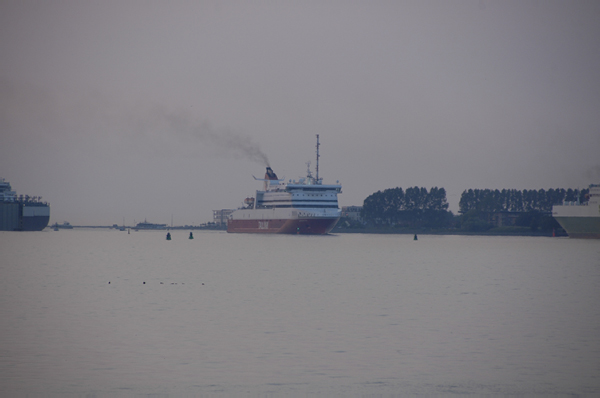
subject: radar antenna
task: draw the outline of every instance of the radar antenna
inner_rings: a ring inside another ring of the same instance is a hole
[[[319,145],[320,147],[319,138],[319,134],[316,134],[317,141],[316,148],[316,177],[317,185],[319,182],[319,156],[320,158],[319,151]]]

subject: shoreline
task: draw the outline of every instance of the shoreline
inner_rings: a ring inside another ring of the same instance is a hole
[[[334,228],[329,234],[385,234],[408,235],[455,235],[478,236],[529,236],[552,237],[569,237],[564,230],[544,230],[532,231],[528,227],[518,228],[513,227],[501,228],[493,228],[487,231],[465,231],[457,229],[425,229],[391,228],[387,227],[377,228],[370,227],[360,228],[355,228],[346,227],[342,228]],[[202,230],[225,231],[227,228],[212,226],[174,226],[161,229],[137,229],[133,227],[125,227],[125,230],[142,231],[195,230]],[[73,229],[113,229],[118,230],[111,226],[79,226],[73,225]],[[52,229],[49,225],[46,229]]]
[[[537,231],[533,231],[526,229],[502,229],[496,228],[486,231],[476,231],[448,230],[407,229],[381,228],[337,228],[330,232],[337,234],[348,233],[381,234],[414,235],[455,235],[478,236],[529,236],[552,237],[569,237],[564,231],[541,230]]]

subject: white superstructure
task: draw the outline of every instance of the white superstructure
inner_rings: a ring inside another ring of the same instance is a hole
[[[552,214],[559,224],[563,227],[570,237],[581,238],[600,238],[600,184],[592,184],[589,186],[588,201],[581,203],[579,201],[573,202],[565,202],[561,205],[553,206]]]

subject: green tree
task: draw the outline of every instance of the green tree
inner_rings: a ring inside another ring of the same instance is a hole
[[[484,218],[482,214],[479,210],[475,209],[471,209],[462,215],[461,220],[461,229],[465,231],[474,232],[479,232],[486,231],[492,228],[492,227]]]
[[[445,188],[432,187],[429,191],[425,188],[419,187],[412,187],[405,190],[398,187],[376,192],[365,199],[361,215],[366,221],[376,225],[405,225],[415,227],[439,227],[452,224],[452,214],[447,211],[448,206]]]

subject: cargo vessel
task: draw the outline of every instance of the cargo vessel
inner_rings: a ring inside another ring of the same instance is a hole
[[[3,178],[0,178],[0,230],[5,231],[41,231],[48,225],[50,217],[50,206],[45,202],[41,201],[42,197],[23,195],[17,196],[16,192],[12,190],[10,183]]]
[[[319,136],[317,135],[317,151],[316,176],[312,175],[309,162],[307,176],[296,181],[279,179],[271,168],[267,165],[264,179],[254,179],[263,182],[263,190],[257,190],[255,197],[249,197],[244,200],[244,206],[236,210],[229,215],[227,221],[227,231],[231,233],[267,233],[290,234],[327,234],[334,228],[341,215],[341,210],[338,205],[338,196],[342,188],[338,181],[334,184],[324,184],[319,175]]]
[[[552,215],[571,238],[591,238],[600,239],[600,184],[591,184],[589,187],[588,197],[586,202],[572,201],[574,202],[565,202],[561,205],[555,205],[552,209]]]
[[[145,218],[144,222],[137,223],[135,227],[134,226],[134,230],[163,230],[167,229],[167,224],[161,224],[149,223]],[[121,230],[124,230],[124,226],[123,229]]]

